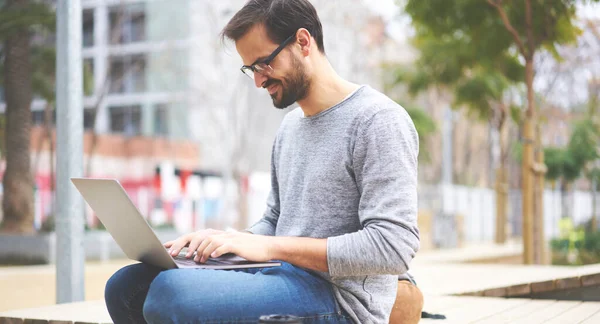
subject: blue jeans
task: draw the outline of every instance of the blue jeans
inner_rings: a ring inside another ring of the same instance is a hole
[[[111,277],[107,283],[105,293],[105,300],[109,313],[115,324],[132,323],[257,323],[260,316],[275,314],[296,315],[305,323],[353,323],[340,309],[334,297],[331,284],[316,275],[287,263],[282,263],[281,267],[234,270],[179,269],[163,271],[150,265],[139,263],[122,268]]]

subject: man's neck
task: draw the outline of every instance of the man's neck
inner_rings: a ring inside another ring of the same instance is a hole
[[[359,87],[359,86],[340,77],[333,69],[327,60],[323,59],[321,66],[317,70],[321,72],[313,74],[311,85],[308,94],[305,99],[298,101],[298,102],[306,117],[313,116],[332,107],[345,99],[349,95]]]

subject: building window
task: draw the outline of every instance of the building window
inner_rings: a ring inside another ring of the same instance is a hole
[[[145,3],[138,3],[140,4],[120,5],[114,6],[110,8],[109,19],[110,26],[109,41],[110,44],[126,44],[144,41],[146,40],[146,22]]]
[[[168,112],[167,110],[168,108],[166,104],[160,104],[155,106],[154,121],[154,128],[153,133],[157,136],[168,136]]]
[[[45,124],[45,109],[41,109],[43,110],[33,110],[31,111],[32,121],[32,125],[37,126],[44,126]],[[51,116],[52,120],[50,121],[51,125],[51,126],[56,125],[56,109],[52,109]]]
[[[83,115],[84,129],[87,130],[92,130],[94,129],[96,113],[95,115],[95,109],[91,108],[87,108],[85,109],[84,110],[84,117]]]
[[[129,106],[109,107],[110,115],[110,123],[111,131],[117,133],[121,133],[127,136],[135,136],[140,135],[141,131],[141,106],[137,105],[133,105]]]
[[[44,110],[35,110],[31,112],[32,118],[32,124],[35,126],[40,126],[44,125],[44,117],[45,113]]]
[[[83,29],[82,33],[83,47],[94,47],[94,9],[84,9],[82,15]]]
[[[110,93],[127,93],[144,92],[146,89],[146,55],[126,55],[128,56],[112,57],[110,60]]]
[[[95,83],[94,82],[94,62],[93,58],[84,58],[83,61],[83,86],[84,96],[89,96],[93,95]]]

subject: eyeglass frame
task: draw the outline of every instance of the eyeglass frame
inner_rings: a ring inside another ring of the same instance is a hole
[[[256,69],[256,65],[260,64],[264,64],[272,70],[274,69],[270,65],[270,64],[282,50],[290,44],[296,39],[296,33],[288,38],[282,43],[267,57],[261,60],[257,61],[250,65],[243,65],[240,69],[242,73],[251,78],[254,77],[244,71],[250,71],[254,73],[259,73],[265,75]]]

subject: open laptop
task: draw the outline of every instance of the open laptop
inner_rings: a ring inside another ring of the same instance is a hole
[[[131,200],[124,189],[118,181],[113,179],[98,179],[72,178],[71,180],[128,258],[166,269],[185,268],[226,269],[256,268],[280,266],[280,262],[253,262],[231,254],[225,255],[218,258],[211,258],[204,263],[197,263],[190,259],[186,259],[183,251],[176,257],[171,256]]]

